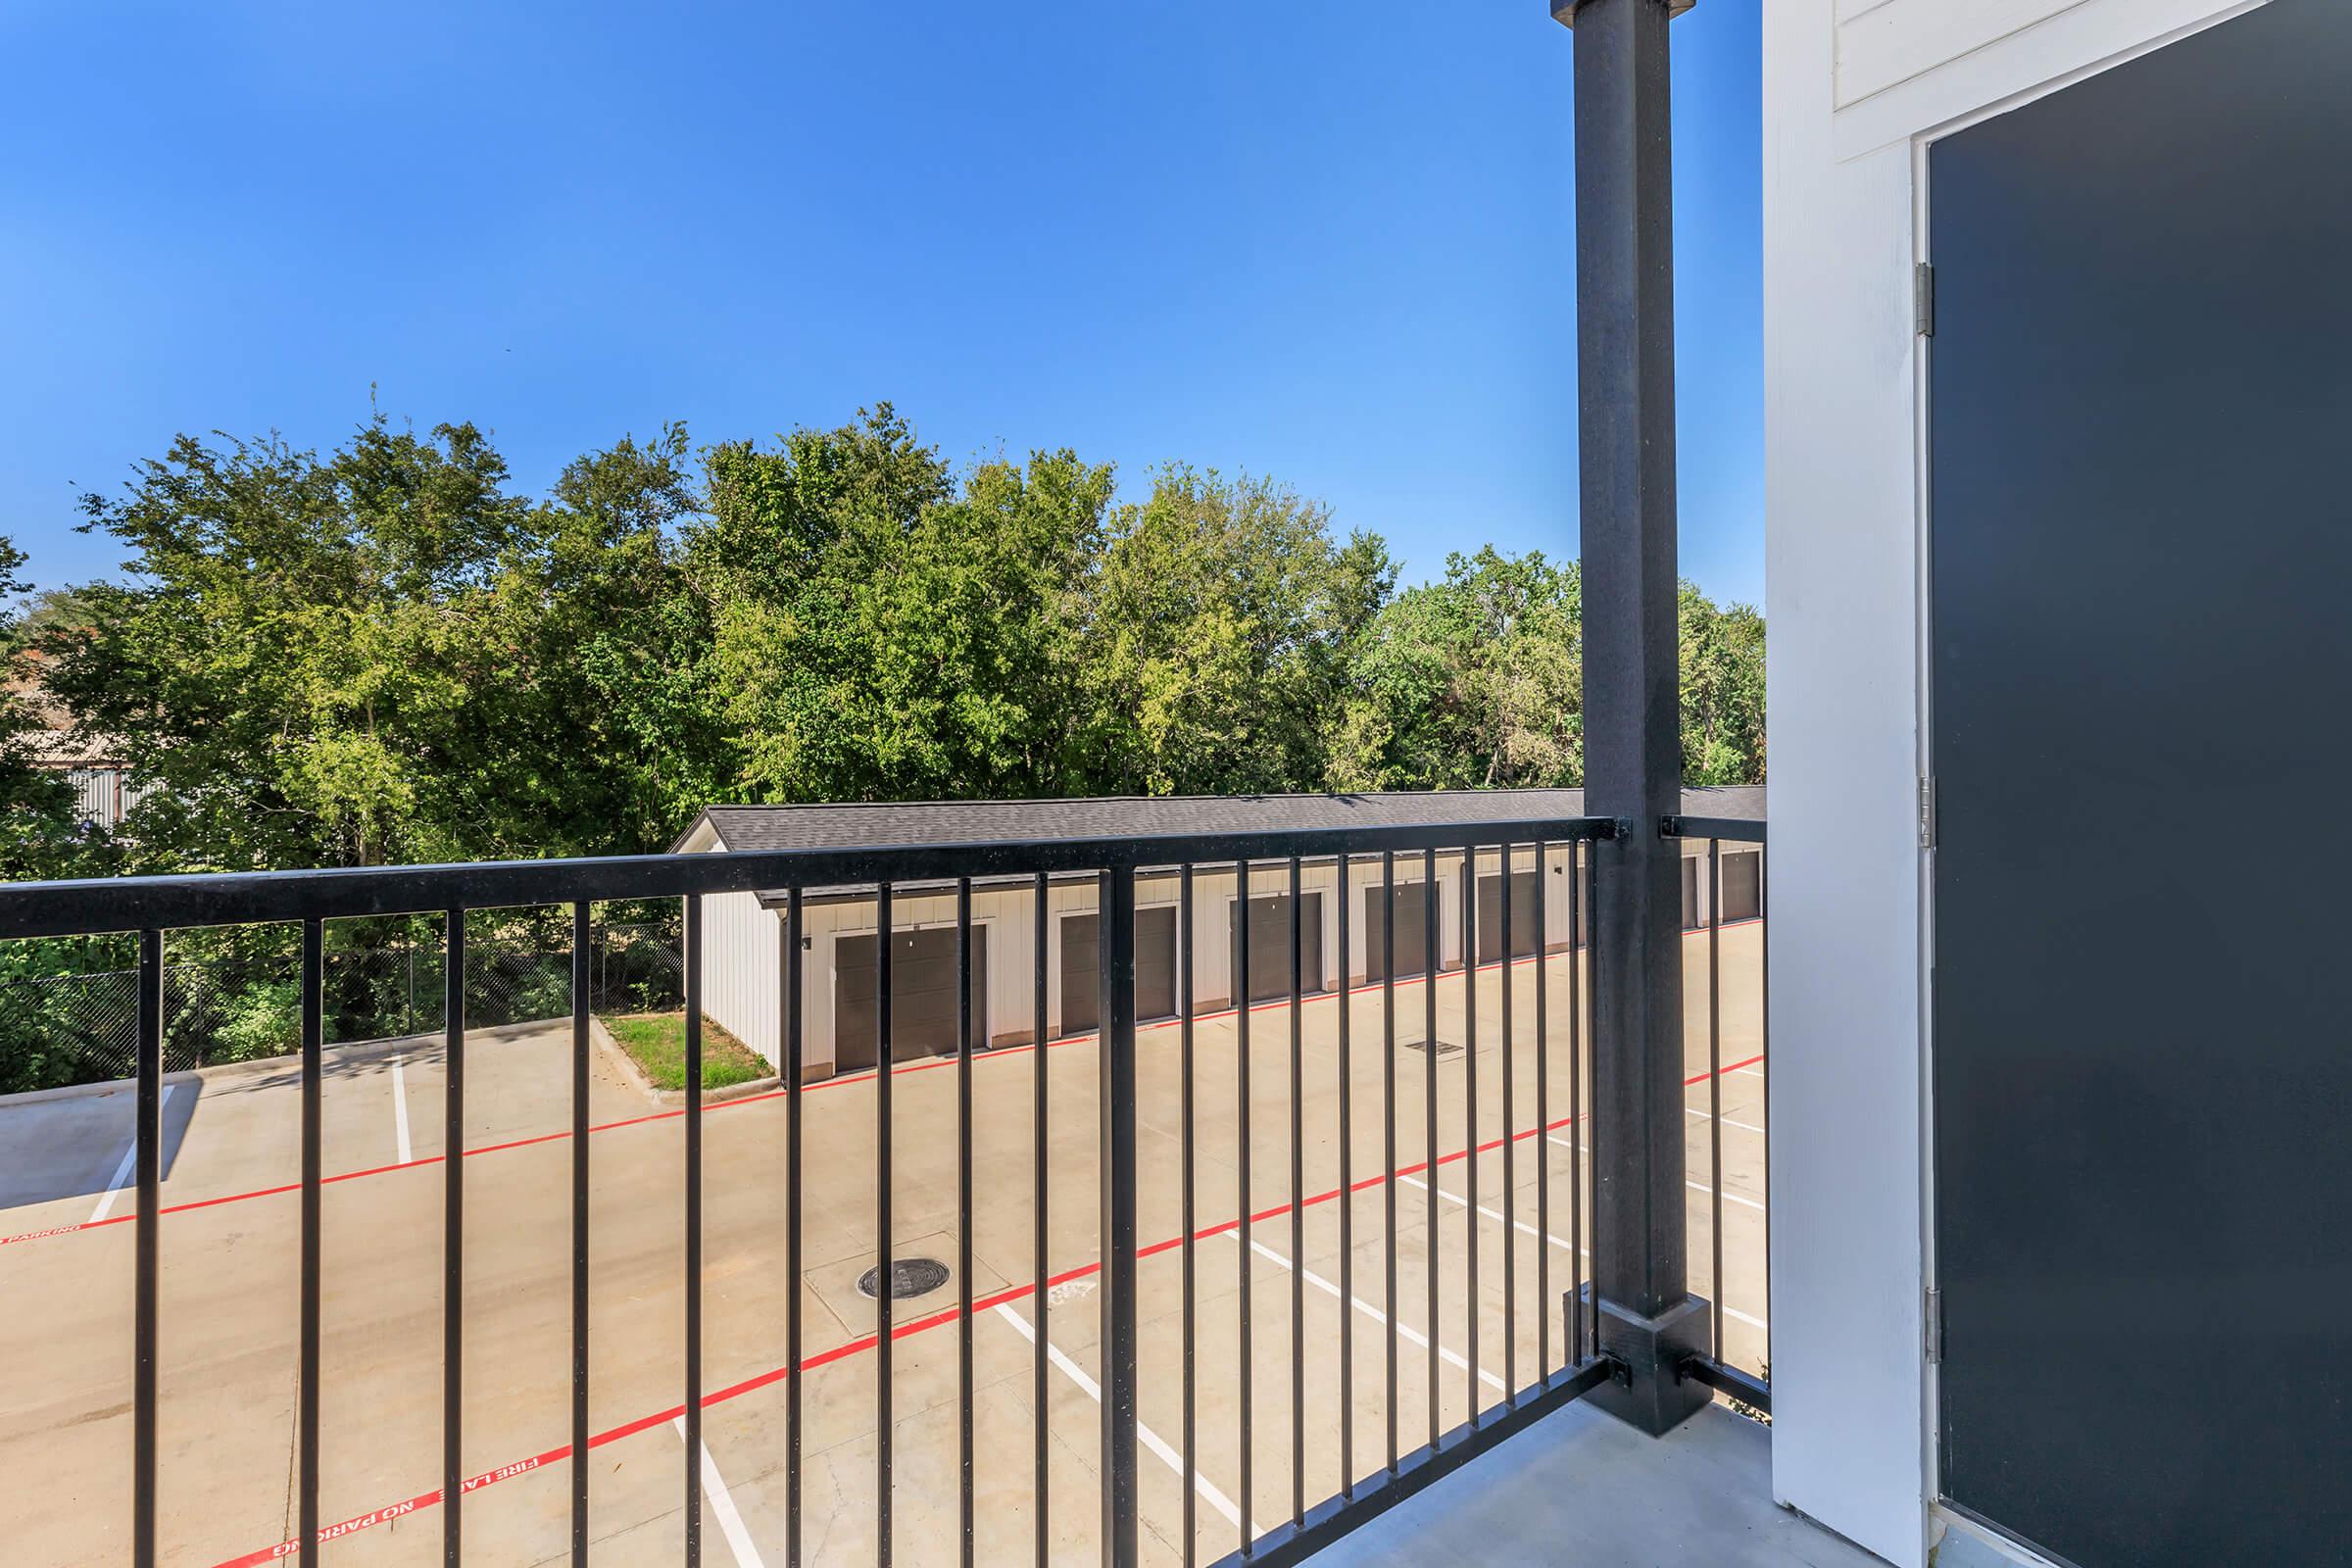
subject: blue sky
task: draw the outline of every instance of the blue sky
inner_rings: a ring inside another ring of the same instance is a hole
[[[570,455],[682,417],[699,442],[841,421],[862,404],[891,399],[952,459],[1064,445],[1118,466],[1130,494],[1164,460],[1274,474],[1390,539],[1414,580],[1479,542],[1572,555],[1576,536],[1571,40],[1537,0],[1215,0],[1175,7],[1035,0],[1015,4],[494,5],[129,4],[15,0],[0,30],[0,517],[45,585],[112,570],[112,544],[72,532],[77,492],[116,484],[178,431],[265,432],[326,447],[368,415],[369,395],[419,425],[466,417],[492,429],[522,486],[538,491]],[[1683,571],[1718,597],[1762,601],[1758,7],[1713,0],[1674,24]]]

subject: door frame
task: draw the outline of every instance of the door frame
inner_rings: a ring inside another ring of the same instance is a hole
[[[1917,1192],[1923,1328],[1934,1331],[1926,1309],[1939,1292],[1936,1172],[1939,1160],[1936,1014],[1937,858],[1935,840],[1933,782],[1936,778],[1934,542],[1933,330],[1914,331],[1910,354],[1914,669],[1912,683],[1914,755],[1920,794],[1921,831],[1916,842],[1914,976],[1919,1108]],[[1909,140],[1911,267],[1934,269],[1932,149],[1943,140],[2263,7],[2272,0],[2234,0],[2191,21],[1914,131]],[[1944,1486],[1940,1354],[1923,1357],[1921,1368],[1923,1486],[1931,1513],[2038,1556],[2040,1548],[1951,1501]],[[1770,1114],[1771,1079],[1767,1078],[1767,1110]]]

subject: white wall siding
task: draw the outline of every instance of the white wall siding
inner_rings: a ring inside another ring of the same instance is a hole
[[[754,893],[710,894],[703,900],[704,947],[702,965],[705,1013],[775,1066],[781,1062],[780,998],[781,919],[777,913],[760,906]]]

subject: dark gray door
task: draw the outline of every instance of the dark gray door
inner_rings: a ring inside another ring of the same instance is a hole
[[[1098,1027],[1100,980],[1099,916],[1091,913],[1065,916],[1061,922],[1060,1032],[1065,1035],[1089,1032]],[[1176,909],[1162,906],[1137,909],[1137,997],[1139,1021],[1167,1017],[1176,1013]]]
[[[2333,808],[2352,768],[2352,9],[2329,0],[2280,0],[1935,144],[1930,162],[1935,315],[1931,362],[1933,763],[1937,783],[1933,992],[1936,1265],[1945,1329],[1939,1392],[1941,1489],[1957,1504],[2087,1568],[2341,1563],[2352,1521],[2343,1464],[2352,1428],[2352,996]]]
[[[1533,869],[1512,871],[1511,943],[1513,956],[1532,956],[1536,951],[1536,908],[1540,885]],[[1478,882],[1477,934],[1478,958],[1481,963],[1494,962],[1501,957],[1501,873],[1483,875]]]
[[[1291,898],[1285,894],[1252,898],[1250,906],[1250,999],[1253,1002],[1287,998],[1290,993]],[[1305,893],[1300,900],[1301,993],[1322,991],[1321,894]],[[1238,964],[1238,923],[1229,912],[1229,953]]]
[[[954,1053],[956,1048],[956,932],[951,929],[895,932],[892,974],[894,1060]],[[874,1066],[878,1060],[878,949],[876,935],[844,936],[836,942],[835,1052],[838,1070]],[[971,994],[974,1046],[985,1045],[987,1036],[987,928],[975,925],[971,932]]]
[[[1376,981],[1386,978],[1386,927],[1392,912],[1396,923],[1395,947],[1397,977],[1419,976],[1428,968],[1427,947],[1428,915],[1424,884],[1412,883],[1396,886],[1392,897],[1384,898],[1384,889],[1377,886],[1364,890],[1364,928],[1366,948],[1366,979]]]

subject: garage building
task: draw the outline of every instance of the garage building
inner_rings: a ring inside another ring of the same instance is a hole
[[[1583,814],[1582,790],[1546,790],[789,806],[713,806],[676,843],[686,853],[1379,827],[1564,818]],[[1033,879],[976,880],[972,896],[971,1013],[981,1046],[1025,1044],[1033,1040],[1041,958],[1049,1039],[1091,1032],[1099,1022],[1097,877],[1083,872],[1049,880],[1045,951],[1039,954]],[[805,1076],[813,1079],[875,1065],[880,941],[874,888],[808,889],[803,902]],[[1428,967],[1428,907],[1419,854],[1398,856],[1394,903],[1384,899],[1378,857],[1356,862],[1348,878],[1348,953],[1338,952],[1340,876],[1331,858],[1301,865],[1299,988],[1307,995],[1383,979],[1387,923],[1395,919],[1397,977],[1420,975]],[[1196,867],[1193,930],[1180,931],[1175,870],[1137,879],[1138,1014],[1147,1020],[1176,1013],[1180,968],[1190,954],[1197,1014],[1232,1007],[1244,926],[1232,865]],[[773,1064],[781,1062],[785,895],[780,891],[714,895],[705,900],[705,1011]],[[955,901],[951,886],[894,888],[892,946],[894,1050],[899,1060],[954,1052],[957,1017]],[[1288,865],[1271,861],[1251,867],[1247,924],[1250,1001],[1285,999],[1291,991],[1291,898]],[[1518,847],[1509,876],[1514,957],[1533,955],[1539,899],[1551,951],[1569,947],[1567,853],[1554,848],[1539,880],[1533,847]],[[1437,948],[1442,970],[1462,964],[1462,889],[1458,856],[1439,856]],[[1477,962],[1499,962],[1504,877],[1496,852],[1482,856],[1476,898]],[[1760,858],[1751,845],[1724,846],[1725,918],[1752,917],[1761,899]],[[1762,819],[1762,789],[1687,791],[1687,814]],[[1702,926],[1710,915],[1702,843],[1686,843],[1686,923]]]

